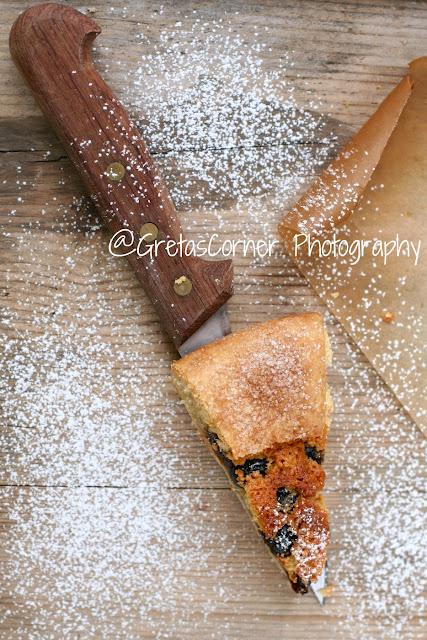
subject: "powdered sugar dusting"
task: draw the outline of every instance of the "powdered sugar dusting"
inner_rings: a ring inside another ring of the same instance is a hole
[[[0,339],[4,428],[0,436],[4,472],[3,487],[5,525],[1,545],[8,557],[2,588],[2,618],[14,627],[14,637],[153,638],[206,637],[218,638],[261,637],[271,611],[280,624],[278,634],[291,638],[294,631],[285,614],[308,606],[293,595],[227,489],[227,482],[197,440],[169,383],[170,348],[159,332],[158,323],[125,264],[108,256],[99,221],[88,211],[86,200],[63,201],[62,194],[72,191],[70,171],[57,168],[55,190],[39,201],[47,180],[42,163],[17,163],[16,202],[12,202],[4,239],[10,261]],[[141,40],[149,40],[153,51],[127,70],[125,101],[136,116],[169,184],[186,228],[198,236],[218,230],[231,236],[273,233],[282,211],[330,155],[334,145],[323,118],[307,98],[308,112],[296,105],[286,73],[292,63],[291,51],[270,70],[263,63],[269,33],[256,33],[248,45],[233,33],[226,19],[218,24],[191,16],[154,39],[144,25],[138,25]],[[328,315],[336,358],[330,375],[336,407],[325,464],[332,536],[328,576],[336,591],[314,622],[306,615],[307,632],[331,638],[331,618],[334,637],[357,640],[424,637],[416,618],[421,614],[425,539],[425,502],[421,490],[424,465],[422,437],[356,349],[347,344],[342,332]],[[287,312],[320,308],[317,299],[305,292],[289,260],[278,253],[271,258],[235,261],[237,294],[231,306],[235,327],[262,318],[272,318]],[[99,57],[120,65],[98,41]],[[149,77],[151,62],[157,63],[159,73]]]

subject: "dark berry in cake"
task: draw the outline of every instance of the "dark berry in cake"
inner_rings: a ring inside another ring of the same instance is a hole
[[[278,502],[280,506],[282,511],[288,512],[292,510],[298,497],[297,491],[284,487],[279,487],[276,493]]]
[[[208,431],[207,432],[208,439],[211,445],[217,444],[218,442],[218,436],[214,432]]]
[[[322,464],[323,460],[323,452],[316,449],[317,448],[308,444],[305,444],[304,447],[305,453],[307,457],[313,460],[318,464]]]
[[[217,456],[220,462],[222,463],[230,477],[233,482],[237,483],[238,479],[236,473],[236,467],[232,461],[224,454],[222,450],[218,447],[216,451]]]
[[[224,467],[230,477],[232,481],[237,483],[238,479],[236,475],[236,470],[237,468],[232,461],[222,450],[219,443],[219,439],[217,435],[213,432],[207,431],[207,436],[210,444],[214,453],[218,460]]]
[[[309,584],[310,583],[306,584],[300,577],[301,576],[297,576],[297,578],[295,582],[292,581],[291,584],[292,587],[295,592],[300,594],[304,594],[308,592]]]
[[[275,555],[282,556],[286,556],[290,555],[293,542],[297,539],[297,536],[287,524],[284,524],[278,531],[275,537],[266,540],[271,550]]]
[[[254,473],[259,472],[263,476],[265,476],[267,471],[268,461],[263,458],[254,458],[252,459],[247,459],[243,465],[239,465],[239,468],[244,472],[244,476],[248,476]]]

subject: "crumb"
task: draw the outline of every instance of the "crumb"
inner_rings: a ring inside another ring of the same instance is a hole
[[[388,311],[384,313],[382,317],[383,322],[388,323],[392,323],[395,319],[395,318],[394,314],[389,311]]]

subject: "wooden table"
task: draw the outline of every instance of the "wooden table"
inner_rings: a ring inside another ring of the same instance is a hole
[[[329,575],[336,591],[323,609],[312,596],[296,597],[263,547],[224,478],[199,441],[169,382],[169,364],[175,356],[127,263],[108,255],[106,238],[70,164],[9,58],[7,39],[10,26],[27,2],[4,0],[1,5],[0,170],[0,211],[2,227],[0,299],[4,311],[0,344],[5,398],[1,436],[0,501],[0,638],[256,638],[317,639],[422,638],[418,591],[408,598],[408,587],[383,611],[376,581],[382,552],[399,580],[407,580],[405,572],[391,557],[376,531],[368,531],[378,511],[378,525],[412,528],[403,520],[394,524],[388,516],[407,493],[396,482],[401,466],[418,457],[422,437],[365,359],[282,252],[261,260],[235,257],[236,291],[230,305],[233,328],[304,309],[325,311],[335,353],[330,379],[336,407],[326,464],[328,478],[326,494],[331,513],[332,543]],[[201,49],[218,24],[226,25],[231,38],[245,46],[255,36],[269,44],[258,53],[266,73],[279,70],[285,51],[293,63],[285,72],[299,106],[305,108],[313,97],[322,103],[326,126],[341,141],[360,125],[404,73],[407,62],[426,53],[427,5],[422,2],[278,2],[143,2],[128,0],[125,8],[94,0],[89,9],[102,28],[94,58],[108,83],[144,125],[144,105],[164,89],[168,66],[177,62],[165,53],[172,40],[180,42],[185,59],[188,33],[197,26],[191,50]],[[212,174],[231,160],[232,149],[190,146],[179,152],[167,139],[157,147],[162,131],[175,127],[169,111],[163,111],[151,147],[174,193],[185,195],[177,204],[186,233],[193,238],[219,230],[222,239],[248,235],[273,237],[282,208],[297,198],[295,185],[285,193],[262,193],[237,203],[232,193],[217,195],[196,168]],[[154,49],[153,77],[129,94],[133,69]],[[307,162],[301,182],[309,183],[314,169]],[[307,146],[322,148],[322,139],[306,141]],[[408,576],[418,571],[416,551]],[[260,145],[258,163],[266,163],[265,150]],[[84,11],[88,7],[72,0],[69,4]],[[190,184],[186,184],[190,164],[194,168]],[[216,209],[205,204],[216,195]],[[360,563],[354,547],[360,544]]]

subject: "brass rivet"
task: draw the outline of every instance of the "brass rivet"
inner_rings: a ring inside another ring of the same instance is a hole
[[[148,222],[143,225],[140,230],[140,237],[147,243],[151,243],[155,241],[158,236],[159,230],[157,226],[153,223]]]
[[[187,276],[183,275],[175,279],[174,284],[174,291],[180,296],[187,296],[191,292],[192,288],[192,284],[190,280]]]
[[[119,162],[112,162],[107,168],[105,172],[107,176],[110,180],[118,182],[122,180],[125,174],[125,167]]]

